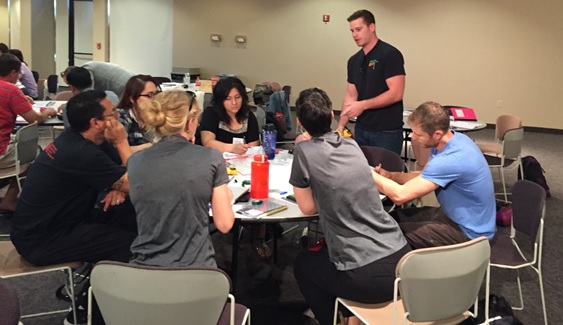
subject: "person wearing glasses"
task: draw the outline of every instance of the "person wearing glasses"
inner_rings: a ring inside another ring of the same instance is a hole
[[[97,90],[103,90],[101,91],[109,90],[119,95],[123,94],[126,83],[130,78],[134,76],[134,73],[116,64],[98,61],[90,61],[82,64],[82,67],[87,69],[90,73],[92,81],[92,87]]]
[[[194,100],[186,92],[179,90],[172,90],[157,94],[150,100],[141,104],[141,114],[145,123],[155,130],[159,140],[149,148],[132,155],[127,164],[130,186],[130,198],[137,212],[138,234],[131,247],[132,255],[131,263],[155,266],[207,266],[216,267],[214,250],[209,231],[209,203],[211,203],[214,224],[221,233],[228,233],[234,222],[234,214],[231,206],[232,194],[227,185],[229,181],[226,171],[226,165],[221,153],[216,149],[199,146],[191,142],[191,131],[196,130],[200,108],[189,104]]]
[[[92,81],[89,72],[84,68],[75,66],[66,70],[65,69],[66,74],[63,78],[68,85],[73,97],[75,95],[92,89]],[[70,127],[67,116],[66,109],[66,105],[61,105],[58,110],[62,111],[64,127],[66,129]],[[118,102],[118,98],[116,94],[111,91],[105,91],[107,99],[115,106]]]
[[[144,75],[140,74],[132,77],[126,83],[121,99],[117,105],[119,109],[120,115],[119,121],[124,125],[128,135],[129,144],[133,146],[141,145],[154,142],[158,140],[156,135],[144,122],[140,113],[140,105],[145,102],[149,102],[155,95],[161,91],[160,84],[156,79],[149,75]]]
[[[70,88],[74,96],[75,95],[84,91],[93,89],[92,84],[92,80],[89,73],[87,69],[80,67],[75,66],[69,69],[66,74],[63,78]],[[118,96],[113,91],[109,90],[104,90],[108,99],[114,106],[118,104],[119,100]]]
[[[110,260],[128,262],[131,256],[130,246],[137,234],[134,208],[126,198],[129,190],[129,182],[125,167],[132,150],[127,141],[127,136],[123,126],[117,120],[118,114],[104,92],[92,90],[77,94],[70,99],[66,109],[69,122],[71,127],[65,130],[39,154],[28,174],[12,222],[11,240],[20,254],[29,262],[38,266],[78,261],[94,263],[101,260]],[[98,194],[103,191],[107,191],[100,207],[96,205]],[[85,310],[77,310],[82,317],[86,316]],[[72,324],[72,312],[66,319]],[[87,307],[85,300],[78,304]]]
[[[359,145],[383,147],[400,155],[403,141],[403,116],[403,97],[405,85],[405,77],[404,60],[400,51],[391,45],[379,39],[377,35],[374,15],[367,10],[359,10],[347,18],[353,39],[361,49],[348,60],[347,69],[348,69],[347,88],[337,129],[341,134],[349,119],[357,119],[355,129],[355,139]]]

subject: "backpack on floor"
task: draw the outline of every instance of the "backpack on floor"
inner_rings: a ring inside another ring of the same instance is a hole
[[[550,190],[544,175],[545,171],[543,169],[541,165],[535,157],[531,156],[527,156],[522,158],[522,163],[524,175],[524,179],[537,183],[545,189],[547,198],[551,197]],[[523,179],[519,169],[518,174],[518,179]]]
[[[491,294],[489,297],[489,324],[494,325],[523,325],[523,323],[514,316],[514,313],[510,304],[504,297]],[[474,318],[470,317],[459,325],[480,325],[485,323],[485,299],[480,299],[478,306],[478,317]]]
[[[507,226],[511,225],[512,212],[512,208],[508,205],[501,205],[499,208],[497,205],[496,218],[496,224],[500,226]]]

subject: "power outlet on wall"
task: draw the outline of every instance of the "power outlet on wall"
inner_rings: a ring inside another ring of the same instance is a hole
[[[502,108],[503,106],[503,100],[500,99],[498,100],[497,101],[496,107],[498,108]]]

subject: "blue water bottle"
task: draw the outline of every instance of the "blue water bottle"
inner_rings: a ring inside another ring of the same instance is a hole
[[[264,152],[267,156],[269,161],[275,158],[276,140],[277,136],[277,132],[274,124],[269,124],[263,125],[262,136],[262,144]]]

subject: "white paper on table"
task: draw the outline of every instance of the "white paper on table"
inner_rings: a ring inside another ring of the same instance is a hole
[[[482,126],[482,124],[481,123],[465,121],[451,121],[450,124],[450,126],[454,128],[465,129],[474,129]]]

